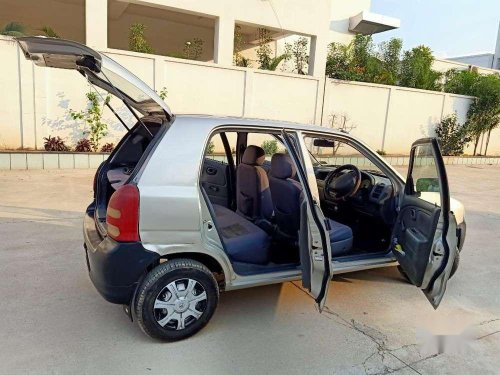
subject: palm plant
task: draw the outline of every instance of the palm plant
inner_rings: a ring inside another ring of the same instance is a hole
[[[56,38],[60,38],[60,36],[49,26],[43,26],[41,29],[42,32],[48,37]]]

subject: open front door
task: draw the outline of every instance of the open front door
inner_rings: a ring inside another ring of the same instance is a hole
[[[325,303],[329,286],[332,277],[331,256],[331,250],[329,238],[325,223],[325,218],[321,210],[318,191],[312,165],[309,158],[304,158],[300,155],[308,155],[305,146],[299,141],[300,133],[298,139],[293,139],[284,129],[282,135],[291,157],[297,167],[297,174],[303,187],[303,191],[304,199],[301,208],[301,212],[299,238],[300,256],[302,272],[302,284],[304,288],[308,289],[314,298],[321,313]],[[311,170],[311,174],[306,172]]]
[[[450,212],[450,197],[446,171],[437,140],[433,138],[419,139],[411,147],[410,162],[405,189],[400,205],[400,209],[393,233],[392,244],[394,254],[411,282],[422,290],[434,308],[438,307],[446,290],[446,286],[457,251],[456,222],[454,215]]]

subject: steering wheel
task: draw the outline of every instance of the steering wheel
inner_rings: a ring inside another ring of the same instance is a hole
[[[356,194],[360,187],[362,178],[360,170],[355,166],[350,164],[346,164],[335,169],[328,174],[325,180],[325,195],[333,201],[341,201],[351,197]]]

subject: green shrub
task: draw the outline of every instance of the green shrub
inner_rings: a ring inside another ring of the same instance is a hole
[[[278,150],[278,145],[277,140],[265,140],[261,145],[262,149],[264,149],[265,154],[269,156],[275,154]]]
[[[147,53],[151,54],[155,52],[147,41],[145,36],[145,32],[146,26],[140,23],[135,23],[130,26],[129,32],[129,47],[131,51],[143,53]]]
[[[99,144],[103,137],[107,135],[107,131],[108,125],[102,121],[102,117],[103,107],[111,100],[111,96],[107,95],[104,99],[104,101],[101,108],[98,93],[91,91],[86,94],[88,105],[85,110],[77,111],[70,109],[69,113],[73,120],[84,120],[88,127],[88,130],[83,131],[84,135],[89,135],[89,140],[92,147],[93,151],[97,151],[99,148]]]
[[[435,127],[435,132],[440,144],[442,154],[444,155],[455,156],[463,154],[463,150],[467,143],[470,142],[470,138],[467,127],[458,123],[456,114],[452,114],[442,119],[440,123]]]

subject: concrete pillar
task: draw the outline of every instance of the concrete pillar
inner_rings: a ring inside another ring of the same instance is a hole
[[[230,66],[233,61],[234,28],[235,20],[229,17],[220,17],[216,19],[215,27],[214,40],[214,62],[218,64]]]
[[[85,14],[86,36],[86,45],[96,49],[103,49],[107,48],[108,28],[108,0],[85,0]]]
[[[309,61],[309,67],[308,74],[314,76],[319,77],[323,77],[325,74],[326,63],[327,53],[327,47],[328,41],[326,37],[321,36],[311,36],[311,41]]]

